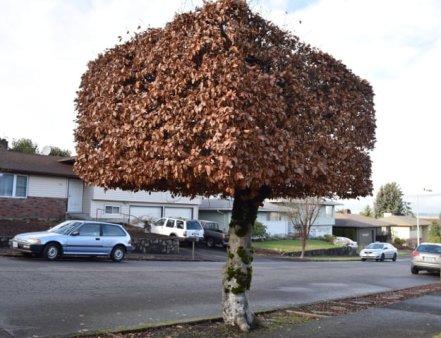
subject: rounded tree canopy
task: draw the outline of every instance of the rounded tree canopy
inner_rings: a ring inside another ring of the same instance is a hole
[[[359,78],[333,57],[300,41],[297,37],[283,31],[250,10],[244,0],[220,0],[188,13],[176,15],[174,20],[161,29],[151,29],[137,34],[129,41],[106,51],[90,63],[82,79],[77,99],[77,127],[75,134],[77,157],[75,172],[87,182],[108,188],[170,192],[187,196],[221,194],[228,197],[240,190],[257,191],[263,187],[270,187],[272,197],[328,196],[335,195],[345,198],[369,195],[372,189],[370,152],[375,144],[375,119],[372,89],[368,82]]]

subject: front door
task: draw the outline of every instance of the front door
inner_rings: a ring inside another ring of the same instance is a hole
[[[67,212],[75,213],[76,212],[81,213],[82,211],[82,205],[83,187],[83,183],[81,180],[73,179],[69,179],[68,182],[68,201]]]

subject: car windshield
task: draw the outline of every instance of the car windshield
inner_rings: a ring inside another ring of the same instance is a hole
[[[49,232],[52,232],[60,234],[68,234],[80,224],[82,224],[80,222],[72,221],[67,221],[63,222],[50,229],[49,228]]]
[[[187,229],[190,230],[201,230],[202,228],[199,222],[197,221],[187,221]]]
[[[368,249],[383,249],[383,244],[377,243],[372,243],[368,245],[367,248]]]
[[[205,222],[203,225],[204,228],[209,229],[214,229],[214,230],[218,229],[218,227],[217,223],[211,222]]]

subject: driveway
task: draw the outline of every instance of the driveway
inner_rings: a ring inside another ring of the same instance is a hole
[[[36,259],[12,258],[0,257],[0,337],[58,336],[119,327],[133,327],[164,322],[221,316],[221,281],[223,262],[184,262],[128,261],[118,264],[105,260],[68,259],[52,262]],[[253,264],[254,274],[250,296],[250,302],[254,311],[391,290],[437,282],[439,277],[423,274],[416,276],[410,274],[409,261],[401,260],[394,262],[299,262],[278,260],[274,261],[257,259]]]

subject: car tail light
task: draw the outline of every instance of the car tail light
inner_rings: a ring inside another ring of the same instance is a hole
[[[416,251],[415,251],[413,252],[412,252],[411,256],[414,257],[420,256],[420,253]]]

